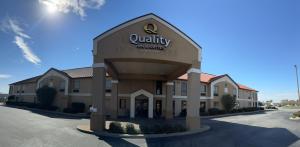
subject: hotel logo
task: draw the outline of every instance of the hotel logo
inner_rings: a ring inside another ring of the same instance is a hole
[[[147,23],[143,28],[147,35],[143,35],[135,33],[130,34],[129,39],[130,43],[136,46],[136,48],[142,49],[155,50],[163,50],[169,46],[171,41],[172,40],[168,39],[162,35],[161,35],[157,33],[158,27],[153,23]]]
[[[144,31],[149,34],[157,34],[157,26],[153,23],[149,23],[144,26]]]

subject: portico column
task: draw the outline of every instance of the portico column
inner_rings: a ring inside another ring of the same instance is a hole
[[[111,98],[111,118],[116,119],[117,119],[118,113],[118,82],[120,81],[116,80],[112,80],[111,83],[112,83]]]
[[[188,75],[187,92],[187,109],[186,124],[188,129],[190,130],[199,129],[200,127],[200,117],[199,113],[200,103],[200,69],[198,68],[192,68],[188,71]]]
[[[165,114],[166,112],[165,117],[167,119],[172,119],[173,117],[173,110],[172,106],[173,102],[173,89],[174,83],[172,81],[168,81],[166,84],[166,109]]]
[[[92,110],[93,110],[91,114],[90,125],[91,130],[96,131],[103,131],[105,127],[105,86],[106,78],[105,80],[106,73],[105,64],[103,63],[97,63],[93,65],[93,69],[92,86]]]

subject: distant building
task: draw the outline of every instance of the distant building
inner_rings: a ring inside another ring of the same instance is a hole
[[[299,100],[291,100],[285,99],[287,100],[281,100],[281,104],[282,106],[289,105],[295,105],[299,104]]]

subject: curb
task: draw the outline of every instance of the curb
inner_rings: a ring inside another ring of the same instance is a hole
[[[208,118],[216,118],[220,117],[233,116],[247,114],[253,114],[261,112],[265,112],[267,110],[260,110],[256,111],[246,112],[237,113],[225,114],[219,115],[205,116],[201,116],[199,117],[205,119]]]
[[[119,138],[123,138],[138,139],[142,139],[149,138],[147,139],[154,138],[159,138],[174,137],[190,135],[202,133],[206,131],[210,130],[210,126],[206,125],[204,125],[199,129],[191,131],[181,132],[177,133],[173,133],[157,134],[141,134],[135,135],[125,134],[121,134],[105,132],[95,132],[91,130],[90,129],[89,125],[79,125],[81,126],[77,126],[77,130],[84,133],[91,134],[98,136],[104,137]]]
[[[60,112],[54,111],[44,110],[35,108],[31,108],[19,106],[5,105],[0,105],[0,106],[4,106],[14,108],[24,109],[25,110],[36,111],[49,114],[60,115],[69,117],[84,118],[89,118],[91,117],[85,114],[72,114]]]

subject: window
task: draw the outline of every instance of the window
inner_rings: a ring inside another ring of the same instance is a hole
[[[50,87],[54,87],[52,86],[54,85],[52,81],[50,81],[48,86]]]
[[[226,86],[224,89],[224,93],[228,94],[226,93],[228,93],[228,88]]]
[[[162,95],[162,81],[156,81],[156,95]]]
[[[233,97],[236,97],[237,95],[237,91],[234,87],[233,90],[232,94],[233,92]]]
[[[126,109],[126,99],[120,99],[119,104],[119,108],[122,109]]]
[[[206,96],[207,88],[207,86],[203,84],[201,84],[201,96]]]
[[[181,81],[181,96],[187,96],[187,82],[185,81]]]
[[[214,91],[214,96],[218,96],[218,90],[219,92],[218,88],[219,90],[218,86],[214,86],[214,90],[213,93]]]
[[[105,84],[106,88],[106,92],[111,92],[112,86],[112,80],[110,79],[106,79],[106,86]]]
[[[62,81],[61,80],[59,90],[60,92],[64,92],[65,90],[65,83],[66,82]]]
[[[216,100],[213,104],[214,107],[218,107],[219,106],[219,102],[216,102]]]
[[[182,100],[184,101],[181,101],[181,110],[185,110],[187,106],[187,104],[186,100]]]
[[[79,93],[80,85],[80,81],[78,80],[74,80],[74,87],[73,92],[77,93],[78,91]]]
[[[26,86],[24,85],[23,84],[21,93],[24,93],[25,91]]]

